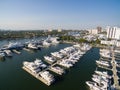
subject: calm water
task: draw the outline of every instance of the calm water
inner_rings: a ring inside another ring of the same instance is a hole
[[[34,52],[29,52],[22,50],[21,49],[22,54],[18,55],[17,54],[13,54],[13,57],[9,58],[6,57],[5,60],[1,60],[0,63],[0,90],[73,90],[89,90],[87,84],[86,86],[85,81],[90,80],[91,80],[91,77],[94,72],[94,71],[96,68],[95,60],[99,59],[99,49],[97,48],[93,48],[84,55],[76,65],[72,68],[67,70],[68,71],[65,75],[61,76],[58,75],[53,73],[57,79],[58,81],[54,84],[50,86],[49,87],[44,84],[40,81],[35,78],[21,68],[23,64],[21,63],[24,61],[33,61],[36,59],[34,58],[39,58],[43,60],[43,56],[46,55],[50,55],[51,52],[58,51],[63,48],[70,46],[69,44],[59,44],[56,46],[52,46],[48,48],[43,48],[40,50]]]

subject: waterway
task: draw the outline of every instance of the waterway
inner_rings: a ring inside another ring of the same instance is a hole
[[[41,50],[34,51],[28,52],[29,51],[20,50],[21,54],[19,55],[14,53],[13,55],[14,56],[10,58],[6,56],[4,60],[0,60],[0,90],[89,90],[88,86],[85,83],[85,81],[91,80],[92,75],[94,72],[96,68],[95,60],[98,60],[100,56],[99,55],[99,49],[97,48],[93,48],[89,51],[81,58],[80,59],[78,63],[73,67],[67,70],[67,73],[62,76],[60,76],[56,74],[53,73],[57,79],[57,80],[53,85],[49,86],[49,87],[44,84],[40,81],[35,78],[28,73],[22,69],[23,64],[21,63],[24,61],[33,61],[37,58],[40,58],[42,61],[44,55],[50,55],[51,52],[58,51],[63,48],[70,46],[72,46],[69,44],[57,44],[59,45],[48,47],[50,48],[41,48]],[[0,43],[6,42],[8,41],[1,41]]]

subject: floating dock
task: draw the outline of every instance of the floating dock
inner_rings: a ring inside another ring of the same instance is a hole
[[[13,52],[17,54],[21,54],[22,53],[14,49]]]
[[[37,79],[39,80],[48,86],[52,85],[49,83],[44,79],[36,74],[32,73],[30,70],[23,66],[22,68],[33,76]]]
[[[26,51],[32,51],[30,49],[24,48],[22,49]]]

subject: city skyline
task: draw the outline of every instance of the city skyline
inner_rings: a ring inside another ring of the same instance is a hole
[[[0,29],[7,29],[18,30],[31,29],[29,30],[38,29],[55,29],[59,28],[66,29],[78,29],[95,28],[98,26],[102,26],[102,27],[110,25],[111,26],[117,26],[119,27],[120,20],[119,15],[120,17],[120,10],[119,12],[120,6],[120,0],[0,0]]]

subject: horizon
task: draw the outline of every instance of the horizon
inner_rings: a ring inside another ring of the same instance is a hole
[[[69,30],[70,29],[75,30],[75,29],[79,30],[84,29],[89,29],[95,28],[98,26],[104,27],[109,26],[115,26],[120,27],[120,17],[119,19],[120,13],[120,0],[0,0],[0,29],[7,30],[39,30],[58,29],[65,29]]]

